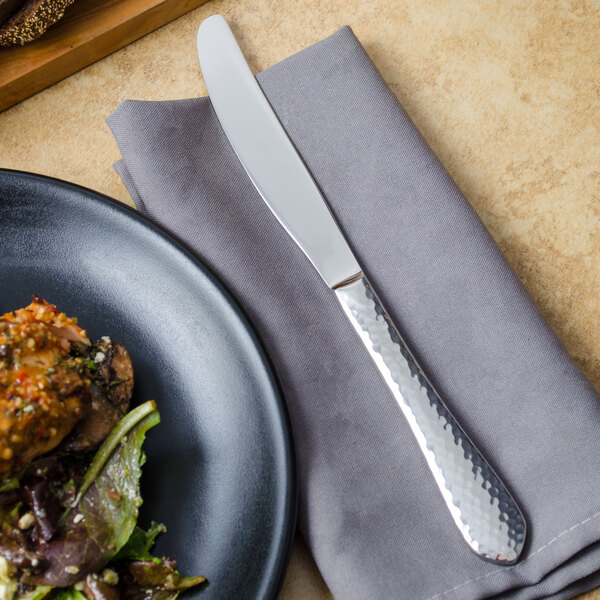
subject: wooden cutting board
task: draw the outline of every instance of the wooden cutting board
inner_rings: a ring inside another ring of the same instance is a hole
[[[77,0],[66,11],[64,17],[40,38],[23,46],[0,47],[0,111],[5,109],[99,59],[124,46],[206,2],[208,0]]]

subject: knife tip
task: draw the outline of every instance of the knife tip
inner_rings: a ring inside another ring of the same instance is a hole
[[[225,19],[221,14],[215,14],[210,16],[203,20],[199,27],[198,31],[198,35],[200,35],[200,32],[209,29],[211,29],[216,26],[221,27],[223,26],[228,27],[227,23]]]

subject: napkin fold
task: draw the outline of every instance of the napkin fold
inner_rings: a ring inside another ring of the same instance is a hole
[[[242,306],[262,340],[281,379],[291,417],[297,450],[300,493],[299,526],[334,597],[341,599],[444,600],[566,598],[600,584],[600,406],[597,394],[566,352],[525,291],[478,218],[393,96],[351,30],[346,26],[332,36],[261,73],[257,79],[324,194],[355,253],[394,320],[446,402],[520,503],[530,527],[522,561],[507,568],[484,562],[470,552],[451,519],[409,429],[398,408],[332,294],[262,201],[230,148],[206,98],[164,102],[124,101],[107,120],[123,156],[115,166],[140,209],[195,251],[218,276]]]

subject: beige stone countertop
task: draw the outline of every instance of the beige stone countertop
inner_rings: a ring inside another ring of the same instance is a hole
[[[213,0],[209,3],[16,106],[0,114],[0,166],[42,173],[82,184],[131,204],[132,200],[111,166],[120,154],[104,120],[124,99],[165,100],[205,94],[194,49],[195,32],[201,21],[212,13],[222,13],[229,21],[256,72],[263,69],[349,24],[420,131],[463,191],[555,331],[596,388],[600,389],[600,118],[599,42],[600,4],[578,0],[559,2],[508,0],[387,0]],[[280,598],[284,600],[325,599],[330,597],[305,545],[298,539]],[[600,600],[599,590],[580,598]]]

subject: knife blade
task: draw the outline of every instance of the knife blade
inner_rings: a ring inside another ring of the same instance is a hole
[[[514,564],[522,553],[526,532],[526,522],[514,498],[453,416],[417,362],[373,289],[333,217],[323,196],[257,82],[224,18],[214,14],[201,24],[197,38],[197,48],[202,74],[215,113],[233,149],[264,201],[335,294],[342,308],[368,352],[409,424],[451,516],[467,544],[481,558],[504,565]]]

